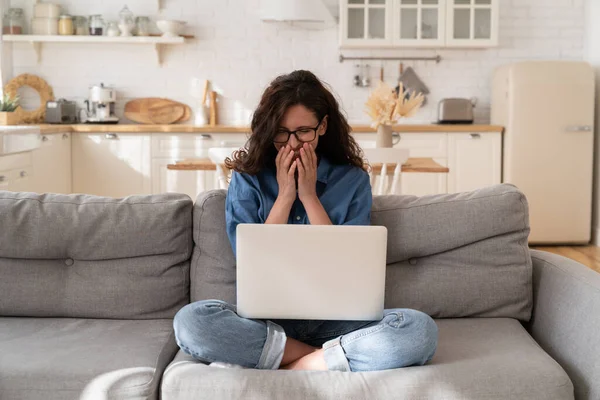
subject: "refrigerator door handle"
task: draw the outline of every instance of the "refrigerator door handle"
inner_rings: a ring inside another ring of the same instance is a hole
[[[569,125],[571,126],[567,126],[566,131],[569,132],[591,132],[593,129],[593,127],[589,125]]]

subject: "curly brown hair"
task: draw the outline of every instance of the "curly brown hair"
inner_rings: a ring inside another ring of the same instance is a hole
[[[360,147],[350,134],[351,129],[334,96],[312,72],[304,70],[298,70],[291,73],[279,76],[267,87],[253,116],[251,124],[251,134],[245,147],[234,153],[231,158],[226,159],[225,163],[227,167],[236,171],[254,175],[266,168],[275,168],[275,160],[277,153],[273,140],[280,127],[281,120],[289,107],[296,105],[302,105],[314,113],[319,122],[328,115],[328,121],[326,133],[320,138],[316,151],[317,155],[326,157],[332,164],[343,165],[351,165],[361,168],[365,168]]]

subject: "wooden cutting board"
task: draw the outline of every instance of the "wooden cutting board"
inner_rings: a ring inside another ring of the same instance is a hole
[[[189,120],[191,112],[188,106],[178,102],[163,98],[140,98],[128,102],[125,106],[125,117],[132,121],[144,124],[172,124],[176,122],[183,122]]]

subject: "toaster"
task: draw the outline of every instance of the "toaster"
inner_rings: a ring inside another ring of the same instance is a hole
[[[438,123],[443,124],[472,124],[474,119],[473,109],[476,103],[471,99],[457,98],[448,98],[440,100],[438,107]]]
[[[48,101],[46,104],[46,111],[45,122],[51,124],[73,124],[77,123],[77,107],[76,102],[72,101],[68,101],[64,99],[60,99],[56,101]]]

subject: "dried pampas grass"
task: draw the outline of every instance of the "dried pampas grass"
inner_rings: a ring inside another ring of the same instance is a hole
[[[424,99],[424,95],[420,93],[411,92],[407,99],[403,94],[399,97],[392,88],[382,81],[370,95],[366,103],[366,112],[371,118],[373,127],[376,128],[380,125],[391,125],[397,122],[400,118],[404,118],[414,116],[423,103]],[[404,88],[401,82],[399,85],[399,93],[404,94]]]

